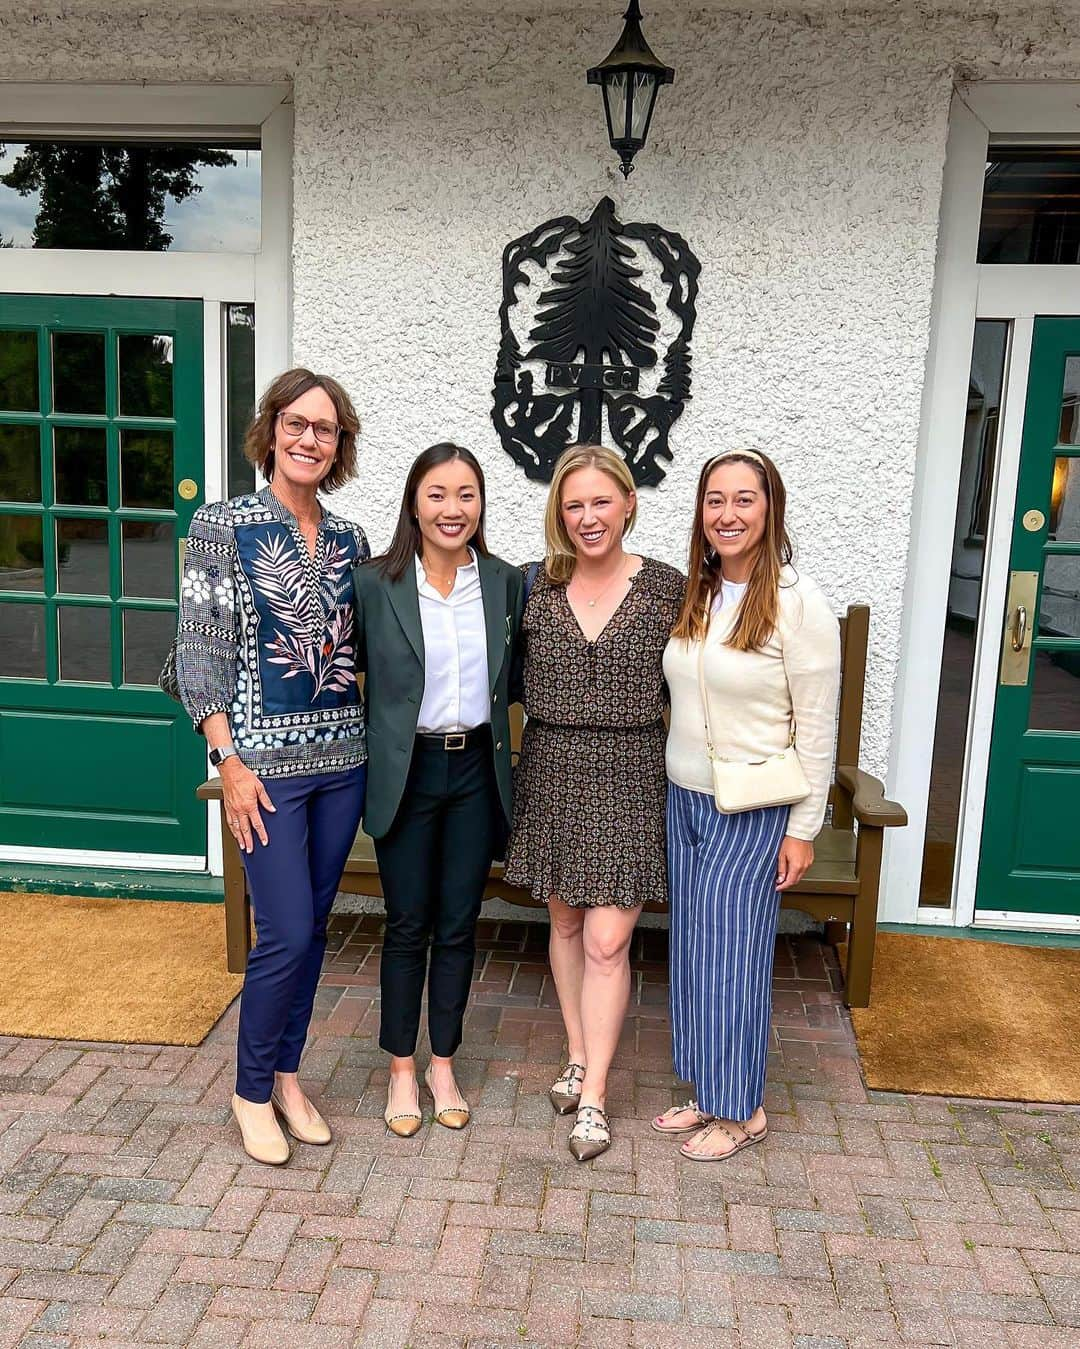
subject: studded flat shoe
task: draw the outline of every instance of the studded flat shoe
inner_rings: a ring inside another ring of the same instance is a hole
[[[575,1124],[569,1136],[568,1145],[570,1151],[577,1161],[582,1162],[590,1160],[607,1151],[611,1144],[611,1134],[610,1125],[605,1112],[598,1106],[585,1105],[578,1108]]]
[[[580,1102],[581,1084],[585,1076],[585,1068],[579,1064],[571,1062],[564,1067],[548,1092],[550,1102],[558,1115],[564,1115],[575,1112]]]

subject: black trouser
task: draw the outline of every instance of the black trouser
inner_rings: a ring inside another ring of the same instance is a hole
[[[375,843],[387,914],[381,966],[381,1009],[380,1048],[398,1057],[413,1055],[418,1033],[424,978],[428,972],[428,1023],[432,1053],[449,1058],[460,1045],[475,956],[475,929],[487,877],[500,833],[496,822],[501,815],[493,766],[489,726],[469,733],[467,748],[445,750],[443,737],[417,736],[403,798],[390,831]]]

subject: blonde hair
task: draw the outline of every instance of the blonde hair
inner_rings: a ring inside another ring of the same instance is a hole
[[[635,483],[625,460],[613,450],[597,444],[582,444],[568,447],[558,459],[549,488],[544,519],[546,553],[545,570],[548,580],[554,584],[565,584],[571,579],[576,563],[576,551],[562,519],[562,488],[569,475],[582,468],[593,468],[607,475],[614,483],[624,498],[634,497],[634,503],[624,524],[623,537],[630,533],[636,521],[637,507]]]
[[[671,636],[693,642],[703,640],[707,634],[713,601],[722,582],[721,562],[707,547],[703,524],[704,504],[710,475],[722,462],[744,462],[752,468],[766,497],[767,511],[764,534],[754,558],[751,573],[734,624],[724,644],[737,650],[761,650],[777,626],[781,572],[792,560],[793,550],[785,525],[786,491],[777,467],[767,455],[751,450],[732,450],[715,456],[704,464],[699,477],[689,551],[688,579],[684,599]]]

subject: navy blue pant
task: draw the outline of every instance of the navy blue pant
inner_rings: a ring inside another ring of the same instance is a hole
[[[326,944],[327,921],[364,806],[366,764],[346,771],[268,780],[265,785],[277,812],[261,812],[269,841],[265,846],[255,837],[252,854],[242,854],[255,915],[256,944],[249,955],[241,998],[238,1039],[236,1093],[245,1100],[264,1104],[270,1099],[275,1072],[296,1073],[305,1042]]]

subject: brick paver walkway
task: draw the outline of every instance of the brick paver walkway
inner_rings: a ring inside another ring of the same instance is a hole
[[[305,1072],[336,1131],[330,1148],[298,1147],[289,1166],[276,1171],[247,1162],[228,1117],[235,1007],[199,1050],[0,1040],[0,1345],[352,1346],[563,1345],[829,1349],[883,1342],[1050,1348],[1080,1345],[1080,1111],[984,1106],[866,1092],[830,954],[812,937],[779,943],[767,1143],[718,1166],[684,1162],[647,1121],[674,1099],[667,1040],[664,933],[638,934],[634,1004],[613,1081],[614,1148],[592,1165],[576,1165],[564,1147],[570,1120],[555,1120],[544,1094],[561,1055],[561,1027],[544,958],[545,929],[531,924],[486,924],[460,1077],[474,1108],[474,1123],[461,1135],[428,1125],[410,1142],[388,1138],[381,1120],[386,1072],[375,1044],[378,920],[336,917]]]

